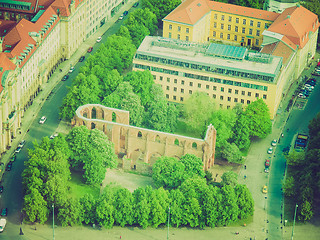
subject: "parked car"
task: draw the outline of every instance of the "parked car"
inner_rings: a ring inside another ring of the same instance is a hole
[[[133,7],[137,7],[139,4],[139,2],[135,2],[133,5]]]
[[[312,75],[319,76],[320,76],[320,72],[314,71],[313,70]]]
[[[91,53],[93,51],[93,47],[91,47],[86,51],[89,53]]]
[[[267,152],[268,154],[272,154],[273,152],[273,148],[271,147],[269,148],[268,148]]]
[[[268,188],[265,184],[262,189],[262,193],[267,194],[268,192]]]
[[[18,146],[16,150],[15,149],[15,153],[19,153],[21,151],[22,147]]]
[[[26,142],[26,140],[22,140],[19,144],[18,146],[22,148],[25,144]]]
[[[79,59],[79,62],[83,62],[85,58],[85,56],[81,56]]]
[[[98,37],[96,41],[97,42],[101,42],[102,38],[103,37]]]
[[[68,73],[67,75],[65,75],[62,79],[62,81],[66,81],[69,77]]]
[[[0,220],[0,232],[3,232],[6,225],[6,219],[2,218]]]
[[[314,88],[315,87],[309,84],[307,82],[304,86],[309,89],[312,89],[313,91]]]
[[[128,11],[124,11],[123,13],[123,17],[124,16],[128,15]]]
[[[13,162],[16,160],[16,155],[14,154],[10,157],[10,161]]]
[[[119,19],[120,20],[122,20],[124,16],[123,15],[119,16],[118,20]]]
[[[9,162],[6,167],[6,171],[11,171],[12,167],[12,162]]]
[[[40,124],[44,124],[46,120],[47,120],[45,116],[42,116],[40,120],[39,121]]]
[[[270,161],[271,160],[267,159],[265,161],[265,167],[270,167]]]
[[[306,98],[306,97],[301,91],[298,95],[299,98]]]
[[[3,186],[0,186],[0,193],[3,193]]]
[[[276,146],[277,142],[277,140],[275,138],[273,141],[272,139],[271,146]]]
[[[75,69],[75,67],[71,67],[69,70],[69,73],[72,73]]]
[[[52,134],[50,137],[50,139],[53,139],[58,136],[58,133],[54,133],[56,134]]]
[[[7,208],[3,208],[1,212],[1,216],[7,216],[8,213],[8,209]]]

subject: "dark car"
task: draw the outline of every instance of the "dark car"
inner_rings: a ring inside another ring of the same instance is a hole
[[[6,208],[2,209],[1,214],[1,216],[7,216],[8,212],[8,210],[9,209]]]
[[[16,155],[13,155],[10,157],[10,161],[13,162],[16,160]]]
[[[308,79],[310,80],[306,81],[306,84],[308,84],[312,86],[315,86],[316,84],[316,80],[314,79]]]
[[[79,62],[83,62],[85,58],[85,56],[81,56],[79,60]]]
[[[93,47],[91,47],[86,51],[89,53],[91,53],[93,51]]]
[[[128,15],[128,11],[124,11],[123,13],[123,17],[124,16]]]
[[[3,191],[3,186],[0,186],[0,193],[4,192]]]
[[[139,4],[139,2],[135,2],[133,5],[133,7],[137,7]]]
[[[12,167],[12,162],[9,162],[6,168],[6,171],[11,171]]]
[[[67,75],[65,75],[62,79],[62,81],[66,81],[69,77],[68,73]]]

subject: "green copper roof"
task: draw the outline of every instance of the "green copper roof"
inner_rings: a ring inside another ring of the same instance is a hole
[[[206,52],[206,54],[220,57],[235,59],[242,59],[244,58],[247,51],[248,50],[244,47],[241,47],[226,45],[211,43],[208,48]]]

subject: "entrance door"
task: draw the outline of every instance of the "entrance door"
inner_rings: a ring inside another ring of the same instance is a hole
[[[248,44],[246,45],[251,46],[251,39],[248,39]]]

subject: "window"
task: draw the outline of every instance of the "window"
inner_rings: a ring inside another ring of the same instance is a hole
[[[215,90],[216,92],[217,88],[216,86],[215,86],[213,86],[213,90]]]
[[[245,95],[245,91],[241,91],[243,92],[240,94]]]
[[[175,86],[174,89],[175,93],[177,90],[177,88]]]
[[[251,92],[248,92],[248,96],[250,97],[251,96]]]
[[[193,86],[193,82],[191,82],[190,81],[189,86]]]
[[[187,35],[186,37],[186,41],[189,41],[189,37]]]
[[[231,25],[228,25],[228,30],[231,31]]]
[[[181,30],[181,27],[179,25],[178,27],[178,32],[182,31]]]
[[[244,99],[241,99],[241,103],[243,104],[244,103]]]
[[[239,18],[236,18],[236,23],[239,23]]]
[[[169,26],[169,30],[172,30],[172,25],[170,24]]]
[[[183,101],[183,97],[180,97],[180,101]]]
[[[250,26],[253,26],[253,20],[250,20]]]
[[[177,84],[177,79],[174,79],[174,83]]]
[[[221,15],[221,20],[224,20],[224,15]]]
[[[260,28],[261,26],[261,22],[257,22],[257,27]]]
[[[159,79],[161,82],[163,79],[163,77],[161,75]]]
[[[216,99],[216,95],[214,94],[211,96],[215,99]]]
[[[170,78],[167,78],[167,82],[170,82]]]
[[[259,98],[259,93],[256,93],[255,96],[257,98]]]
[[[209,85],[206,85],[206,89],[209,89]]]
[[[167,37],[171,38],[172,37],[172,33],[170,32],[169,31],[169,36]]]
[[[238,98],[234,98],[234,102],[238,102]]]
[[[223,33],[220,33],[220,37],[222,40],[223,36]]]
[[[181,93],[184,93],[184,89],[181,89]]]
[[[245,31],[245,28],[242,28],[242,32],[244,35]]]
[[[264,94],[263,97],[263,99],[267,99],[267,95]]]
[[[153,79],[156,80],[156,75],[153,75]]]
[[[230,109],[230,105],[229,106],[228,104],[227,109]]]
[[[224,27],[224,24],[221,24],[221,28],[223,31]]]
[[[186,33],[189,33],[189,28],[186,28]]]
[[[217,32],[213,31],[213,37],[216,37],[216,33]]]
[[[237,41],[237,35],[234,35],[234,41]]]
[[[250,104],[250,100],[247,100],[247,104]]]
[[[176,100],[176,96],[173,96],[173,100]]]
[[[169,99],[169,95],[167,94],[166,93],[166,98]]]
[[[238,94],[238,90],[235,90],[235,94]]]
[[[201,88],[201,84],[199,82],[198,84],[198,88]]]
[[[238,26],[235,26],[235,32],[238,32]]]
[[[214,14],[214,19],[217,19],[217,14]]]
[[[169,86],[166,86],[166,90],[169,90]]]
[[[221,87],[221,92],[224,92],[224,87]]]
[[[231,22],[232,21],[232,17],[230,16],[229,15],[228,21]]]
[[[260,36],[260,30],[257,30],[257,34],[255,35]]]
[[[189,90],[189,94],[192,94],[192,90]]]
[[[266,29],[270,26],[269,25],[268,23],[265,23],[265,27]]]
[[[185,81],[183,80],[181,80],[181,85],[184,85]]]
[[[253,30],[251,29],[249,29],[249,35],[252,35]]]
[[[243,19],[243,25],[246,25],[246,19]]]
[[[230,34],[227,34],[227,39],[230,40]]]
[[[241,41],[244,42],[244,38],[243,36]]]
[[[256,45],[259,45],[259,39],[256,39]]]
[[[217,24],[218,23],[214,22],[214,28],[217,28]]]
[[[228,91],[228,93],[232,93],[232,89],[229,88]]]
[[[220,100],[223,100],[223,96],[220,96]]]
[[[178,40],[180,40],[180,34],[178,34],[177,37]]]
[[[228,101],[230,102],[231,101],[231,97],[228,97]]]

